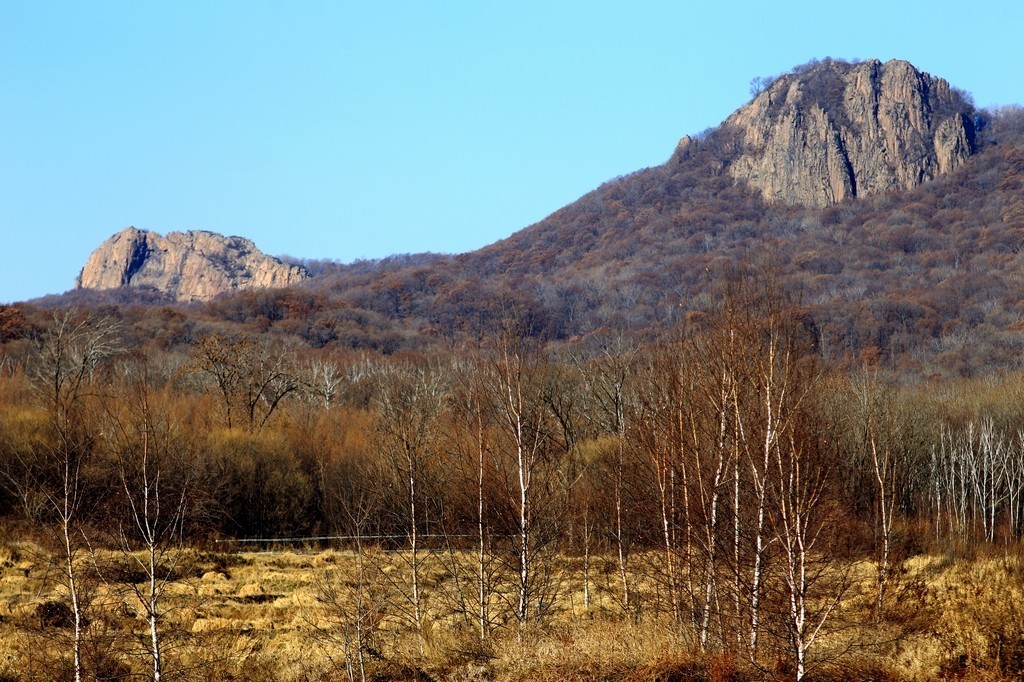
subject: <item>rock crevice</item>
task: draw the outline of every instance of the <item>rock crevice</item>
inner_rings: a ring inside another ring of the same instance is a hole
[[[905,61],[849,63],[828,60],[780,77],[724,123],[739,131],[742,151],[729,167],[731,176],[756,188],[769,203],[826,207],[857,196],[912,188],[959,167],[974,150],[973,107],[944,80],[919,71]]]

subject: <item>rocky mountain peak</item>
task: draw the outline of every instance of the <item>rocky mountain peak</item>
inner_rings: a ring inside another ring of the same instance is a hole
[[[724,124],[739,136],[740,152],[728,169],[731,176],[756,188],[767,202],[825,207],[852,197],[912,188],[960,166],[974,150],[973,107],[962,94],[952,89],[946,81],[922,72],[905,61],[870,61],[855,63],[829,60],[811,63],[775,79],[750,102],[727,119]]]
[[[306,279],[308,275],[303,268],[286,264],[261,252],[251,241],[237,236],[227,237],[208,231],[168,232],[166,236],[129,226],[105,241],[89,257],[76,282],[76,289],[109,289],[121,287],[151,287],[164,292],[181,301],[204,301],[228,291],[269,287],[286,287]]]

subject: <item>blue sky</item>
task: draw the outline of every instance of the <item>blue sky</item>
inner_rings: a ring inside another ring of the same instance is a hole
[[[1024,3],[896,2],[823,3],[815,2],[421,2],[45,2],[0,2],[0,303],[68,290],[92,249],[127,225],[158,231],[201,229],[248,237],[267,253],[348,261],[414,251],[463,252],[492,243],[542,218],[608,179],[666,161],[679,138],[717,124],[749,99],[750,79],[782,72],[813,58],[903,58],[973,94],[978,105],[1024,104]]]

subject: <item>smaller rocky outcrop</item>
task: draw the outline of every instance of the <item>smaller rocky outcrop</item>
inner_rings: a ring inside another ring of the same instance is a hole
[[[263,253],[249,240],[236,236],[228,237],[205,231],[171,232],[164,236],[149,231],[128,227],[105,241],[89,257],[76,282],[76,289],[111,289],[121,287],[152,287],[182,301],[204,301],[229,291],[271,287],[286,287],[303,281],[309,275],[303,268],[285,263]]]
[[[825,207],[852,197],[913,188],[963,164],[974,149],[973,107],[944,80],[922,72],[905,61],[851,63],[827,60],[780,77],[724,123],[739,134],[741,152],[728,169],[735,179],[752,185],[770,203]]]

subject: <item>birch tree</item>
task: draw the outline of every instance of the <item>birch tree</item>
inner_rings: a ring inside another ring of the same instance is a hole
[[[101,388],[101,372],[105,363],[120,351],[117,340],[119,327],[116,321],[100,316],[80,314],[73,310],[57,310],[37,347],[37,360],[33,377],[37,395],[48,416],[50,439],[44,454],[48,471],[38,482],[44,499],[45,514],[56,531],[62,562],[61,572],[72,618],[71,662],[74,682],[80,682],[84,675],[82,654],[86,633],[86,603],[84,599],[83,571],[79,557],[86,543],[80,522],[83,500],[82,475],[94,451],[97,434],[89,428],[85,413],[88,403]]]
[[[470,511],[475,542],[474,579],[474,607],[471,613],[469,607],[459,604],[469,619],[470,613],[481,642],[488,640],[493,623],[492,610],[496,575],[491,528],[494,486],[497,477],[495,469],[495,420],[494,403],[489,388],[489,369],[481,357],[474,355],[469,361],[453,363],[453,369],[457,377],[457,384],[454,391],[452,420],[453,436],[459,456],[461,485],[456,489],[464,494],[463,502]],[[452,557],[452,574],[459,570],[457,559]],[[459,595],[460,603],[464,601]]]
[[[823,451],[815,446],[802,443],[799,435],[791,433],[782,447],[777,448],[773,464],[777,478],[773,486],[771,512],[775,540],[780,548],[779,573],[782,579],[784,603],[782,621],[796,680],[803,680],[808,670],[808,654],[843,597],[847,586],[844,570],[834,558],[829,543],[836,538],[838,519],[831,505],[827,472],[830,465]]]
[[[693,579],[695,573],[690,562],[694,560],[694,535],[701,527],[691,515],[690,488],[692,469],[692,420],[694,406],[687,393],[692,387],[679,344],[666,344],[657,347],[646,357],[638,370],[633,411],[629,432],[631,445],[637,459],[645,464],[645,482],[652,485],[657,498],[653,503],[654,523],[659,539],[670,611],[677,622],[683,621],[682,591],[689,597],[690,605],[684,610],[691,614],[693,626],[698,632],[703,621],[703,611]],[[677,537],[681,528],[682,541]],[[680,585],[680,576],[686,581]]]
[[[543,553],[550,548],[551,528],[544,514],[553,499],[550,477],[556,430],[543,396],[546,361],[536,340],[529,337],[523,328],[511,322],[506,324],[491,350],[485,379],[488,392],[495,405],[496,423],[500,433],[500,441],[497,449],[513,514],[516,585],[513,614],[518,625],[520,641],[530,619],[539,616],[547,600]]]
[[[148,625],[148,638],[143,647],[150,663],[151,679],[157,682],[165,677],[167,641],[164,595],[168,585],[176,581],[185,568],[181,563],[184,559],[185,524],[190,506],[196,503],[192,494],[195,456],[181,427],[155,399],[147,375],[147,367],[144,362],[130,370],[124,399],[109,402],[107,414],[109,446],[115,458],[120,490],[116,502],[119,511],[115,534],[129,574],[138,571],[144,581],[128,580],[129,605]]]
[[[626,503],[626,479],[628,475],[627,454],[628,407],[629,385],[635,372],[638,360],[639,346],[622,337],[613,337],[602,342],[596,352],[589,358],[575,357],[574,364],[582,376],[587,393],[592,397],[594,409],[589,417],[598,423],[598,432],[612,434],[614,441],[614,455],[612,481],[612,491],[614,514],[614,536],[621,594],[621,602],[627,613],[634,607],[627,570],[628,542],[624,525],[624,507]],[[586,518],[583,530],[588,539],[586,557],[589,566],[589,531]],[[668,572],[670,577],[674,574],[670,567]]]
[[[447,379],[438,366],[424,363],[390,362],[378,366],[375,371],[375,414],[374,431],[376,444],[385,455],[405,492],[406,525],[409,548],[409,600],[414,624],[423,649],[424,615],[424,596],[420,578],[421,564],[420,528],[424,519],[426,477],[441,448],[441,421],[448,395]]]
[[[853,421],[848,427],[856,451],[852,454],[854,467],[864,472],[870,480],[873,528],[875,540],[876,592],[875,606],[876,618],[880,619],[886,606],[895,567],[893,543],[894,527],[913,472],[909,453],[905,452],[902,444],[911,430],[904,417],[893,390],[879,376],[876,368],[866,367],[860,375],[854,378],[850,388],[854,400]]]

